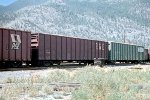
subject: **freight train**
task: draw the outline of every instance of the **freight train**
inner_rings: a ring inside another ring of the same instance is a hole
[[[16,30],[10,29],[0,28],[0,66],[15,67],[24,65],[41,66],[49,66],[55,64],[59,64],[65,61],[68,62],[78,62],[80,65],[81,63],[88,64],[101,64],[99,65],[118,62],[131,63],[140,63],[145,62],[149,60],[149,56],[148,49],[146,49],[142,46],[133,45],[129,44],[112,42],[100,41],[96,40],[92,40],[77,38],[68,37],[53,35],[38,33],[31,34],[31,32]]]

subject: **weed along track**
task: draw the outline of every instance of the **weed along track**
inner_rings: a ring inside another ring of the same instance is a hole
[[[70,77],[71,79],[70,71],[69,71],[62,69],[45,69],[41,70],[32,70],[14,71],[5,71],[0,73],[1,80],[0,83],[0,96],[1,98],[5,98],[6,100],[15,99],[20,100],[20,98],[24,98],[32,99],[32,100],[36,99],[40,100],[43,99],[45,100],[46,98],[49,100],[50,98],[54,100],[56,99],[67,100],[71,100],[72,96],[72,92],[79,89],[81,85],[81,83],[71,81]],[[5,73],[5,77],[3,77],[4,75]]]
[[[68,99],[66,100],[71,100],[72,94],[70,94],[74,91],[79,89],[81,85],[80,83],[73,83],[59,82],[56,82],[52,83],[31,83],[33,84],[25,83],[13,83],[1,84],[0,87],[0,94],[1,92],[4,93],[8,92],[7,93],[14,96],[14,97],[13,97],[11,98],[17,98],[16,95],[18,96],[18,98],[18,99],[24,96],[24,99],[27,94],[28,96],[28,98],[32,99],[36,99],[36,98],[41,100],[43,98],[53,98],[53,100],[58,99],[64,100]],[[8,91],[9,89],[13,89],[9,91]]]
[[[80,88],[81,84],[82,83],[73,83],[59,82],[55,83],[57,82],[54,83],[10,83],[0,84],[0,90],[6,89],[7,87],[7,89],[12,88],[18,88],[19,85],[21,87],[19,87],[22,91],[20,92],[20,96],[21,94],[25,94],[29,89],[30,91],[31,86],[34,87],[38,88],[38,90],[42,90],[44,86],[45,87],[46,85],[47,89],[49,88],[49,90],[46,91],[51,91],[52,93],[56,91],[59,92],[65,92],[69,93],[75,90],[78,90]]]
[[[138,65],[134,66],[134,64],[131,69],[131,66],[125,66],[109,67],[101,68],[97,66],[88,66],[80,68],[75,70],[65,69],[51,68],[39,70],[32,70],[10,71],[4,71],[0,73],[0,98],[6,100],[11,100],[13,99],[18,100],[22,99],[31,100],[109,100],[113,98],[114,99],[129,100],[133,99],[138,100],[142,98],[142,100],[148,99],[149,100],[150,98],[147,94],[150,92],[148,88],[149,88],[149,82],[150,70],[149,65]]]

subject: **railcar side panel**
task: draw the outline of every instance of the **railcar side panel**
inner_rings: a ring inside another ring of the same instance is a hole
[[[3,59],[4,61],[8,61],[9,59],[9,37],[10,39],[9,31],[5,29],[3,29]]]
[[[23,61],[27,61],[27,56],[28,58],[27,53],[27,46],[28,48],[27,43],[27,37],[28,39],[26,32],[22,32],[22,59]]]
[[[61,44],[62,40],[62,37],[58,36],[57,37],[57,43],[56,41],[57,45],[56,44],[57,48],[57,58],[55,59],[60,60],[62,59],[62,42]]]
[[[62,50],[62,60],[67,60],[67,38],[66,37],[62,37],[62,48],[61,46]]]
[[[117,52],[118,56],[117,59],[120,60],[121,60],[121,45],[119,43],[117,46]]]
[[[101,50],[102,54],[101,55],[104,60],[105,58],[105,42],[101,41],[101,46],[102,46]]]
[[[107,61],[108,57],[108,51],[109,53],[108,46],[109,46],[107,41],[106,43],[105,41],[105,46],[104,44],[105,51],[104,49],[105,53],[105,58]]]
[[[129,56],[130,60],[133,60],[133,56],[132,49],[132,45],[129,46],[129,49],[130,53],[129,51],[130,58]]]
[[[45,45],[45,52],[44,50],[45,54],[45,60],[50,60],[50,51],[51,53],[50,48],[50,35],[45,35],[45,43],[44,41]]]
[[[92,40],[92,59],[96,58],[96,44],[94,40]]]
[[[104,54],[105,56],[104,51],[104,45],[105,45],[103,41],[101,41],[101,58],[105,59],[104,58]]]
[[[139,61],[145,60],[144,59],[144,48],[142,46],[138,46],[138,57]]]
[[[144,52],[144,56],[146,61],[148,61],[148,49],[145,49]]]
[[[80,41],[81,48],[80,46],[80,59],[83,60],[84,60],[84,48],[85,44],[84,46],[84,40],[82,38]]]
[[[87,60],[88,58],[88,40],[85,39],[84,42],[85,47],[84,50],[84,60]]]
[[[120,50],[120,55],[119,59],[122,60],[122,54],[123,54],[122,50],[122,46],[123,45],[119,44]]]
[[[137,62],[141,61],[140,62],[145,60],[144,51],[144,47],[142,46],[133,45],[129,44],[125,44],[119,43],[111,42],[110,59],[108,60],[113,61],[118,61],[133,62]]]
[[[39,41],[40,39],[39,44],[39,49],[38,47],[39,55],[39,60],[45,60],[45,51],[44,53],[45,49],[45,35],[43,34],[39,34]]]
[[[128,55],[127,57],[127,52],[128,52],[126,44],[122,44],[124,52],[123,55],[123,60],[125,60],[126,62]]]
[[[22,52],[21,54],[22,50],[22,45],[21,47],[22,43],[21,43],[19,47],[19,49],[17,49],[15,53],[16,53],[16,59],[17,61],[22,60]],[[21,31],[16,31],[16,35],[20,37],[21,41],[22,39],[21,40],[22,35],[21,37],[22,33]],[[29,38],[28,40],[30,40]],[[28,48],[30,48],[29,46]],[[30,52],[29,51],[29,53],[30,53]]]
[[[31,61],[31,34],[32,33],[28,32],[17,30],[10,29],[0,28],[0,52],[1,50],[0,55],[0,61],[5,62],[5,65],[12,66],[16,66],[21,64],[21,62],[26,61],[24,62],[29,61]]]
[[[91,42],[92,44],[91,40],[88,40],[88,60],[93,60],[92,57],[92,45]]]
[[[102,58],[102,42],[100,41],[98,41],[99,46],[98,44],[99,48],[99,51],[98,49],[99,54],[98,58]]]
[[[28,32],[28,36],[27,43],[28,47],[27,56],[27,60],[30,61],[31,61],[31,54],[32,56],[31,51],[31,34],[32,33]]]
[[[19,49],[16,49],[16,54],[20,48],[21,50],[21,52],[25,54],[19,55],[22,56],[22,60],[25,61],[31,61],[31,33],[30,32],[20,31],[22,32],[19,36],[21,40],[20,39],[22,47],[20,45]],[[21,37],[22,35],[22,39]],[[24,38],[25,38],[25,39],[24,40]],[[18,38],[18,40],[19,40],[19,39]]]
[[[56,44],[57,40],[57,37],[53,35],[51,35],[51,60],[56,60],[57,54],[56,50],[57,52],[57,42]]]
[[[50,36],[50,40],[49,38],[46,34],[45,37],[41,37],[43,36],[39,34],[39,45],[38,49],[39,55],[40,57],[40,53],[43,54],[43,51],[40,49],[44,48],[44,53],[45,51],[44,58],[38,60],[53,60],[55,61],[53,62],[57,62],[57,60],[64,61],[75,61],[86,60],[82,62],[94,60],[94,58],[103,58],[103,59],[107,58],[108,50],[104,50],[109,48],[107,48],[107,42],[105,45],[105,42],[101,41],[90,40],[84,39],[74,38],[61,36],[49,35]],[[51,56],[50,59],[49,58],[49,56]],[[41,58],[43,56],[42,54]],[[44,38],[43,40],[41,39]],[[40,42],[43,41],[45,42]],[[49,49],[50,47],[50,50]],[[49,53],[50,52],[50,55]]]
[[[80,47],[81,47],[80,43],[80,39],[77,38],[75,39],[76,43],[76,49],[75,47],[76,51],[75,49],[76,53],[76,60],[80,60],[81,59],[80,56]]]
[[[103,58],[106,59],[106,47],[105,49],[106,45],[106,42],[103,42],[103,47],[102,48],[103,54]]]
[[[76,58],[76,50],[75,52],[76,48],[75,38],[72,38],[72,60],[75,60]]]
[[[99,42],[97,41],[95,41],[96,47],[96,59],[100,58],[99,57]]]
[[[130,60],[131,56],[130,53],[131,55],[130,49],[130,45],[127,45],[127,60]]]
[[[136,60],[136,53],[135,48],[136,50],[135,46],[131,47],[133,48],[132,53],[133,51],[133,60]]]
[[[104,51],[104,59],[108,59],[106,57],[107,52],[106,45],[107,47],[107,42],[104,42],[104,48],[103,46],[104,50],[103,53]]]
[[[67,37],[67,60],[71,60],[71,38]]]
[[[150,63],[150,49],[148,49],[148,60]]]
[[[2,38],[2,31],[4,30],[0,29],[0,62],[2,59],[2,51],[3,53],[2,48],[2,43],[3,45]]]
[[[15,52],[21,48],[19,47],[15,49],[14,50],[13,44],[14,40],[12,39],[17,39],[17,36],[15,31],[14,30],[10,30],[10,34],[8,35],[10,35],[9,42],[9,48],[10,46],[9,52],[9,56],[11,61],[15,61],[16,59],[15,60],[16,57]],[[20,38],[20,35],[19,36]]]

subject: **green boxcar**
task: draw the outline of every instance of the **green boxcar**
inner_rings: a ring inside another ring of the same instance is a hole
[[[112,61],[121,61],[119,62],[124,61],[131,61],[129,62],[135,61],[139,61],[137,62],[141,61],[144,61],[146,59],[145,54],[146,56],[145,51],[145,50],[143,46],[140,46],[128,44],[119,43],[111,42],[109,44],[109,60]]]

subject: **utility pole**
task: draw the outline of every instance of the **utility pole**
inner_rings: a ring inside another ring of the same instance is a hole
[[[144,34],[142,35],[144,39],[143,43],[144,41],[143,46],[145,47],[146,46],[145,43],[146,39]],[[145,25],[144,28],[145,32],[143,32],[147,34],[147,30]]]
[[[143,46],[145,47],[145,35],[141,33],[141,39],[143,43]],[[142,37],[144,37],[142,38]],[[143,40],[142,39],[143,39]]]
[[[147,39],[143,33],[144,37],[144,47],[147,46],[146,43],[147,42],[146,39]],[[145,33],[148,34],[148,30],[145,25]]]

